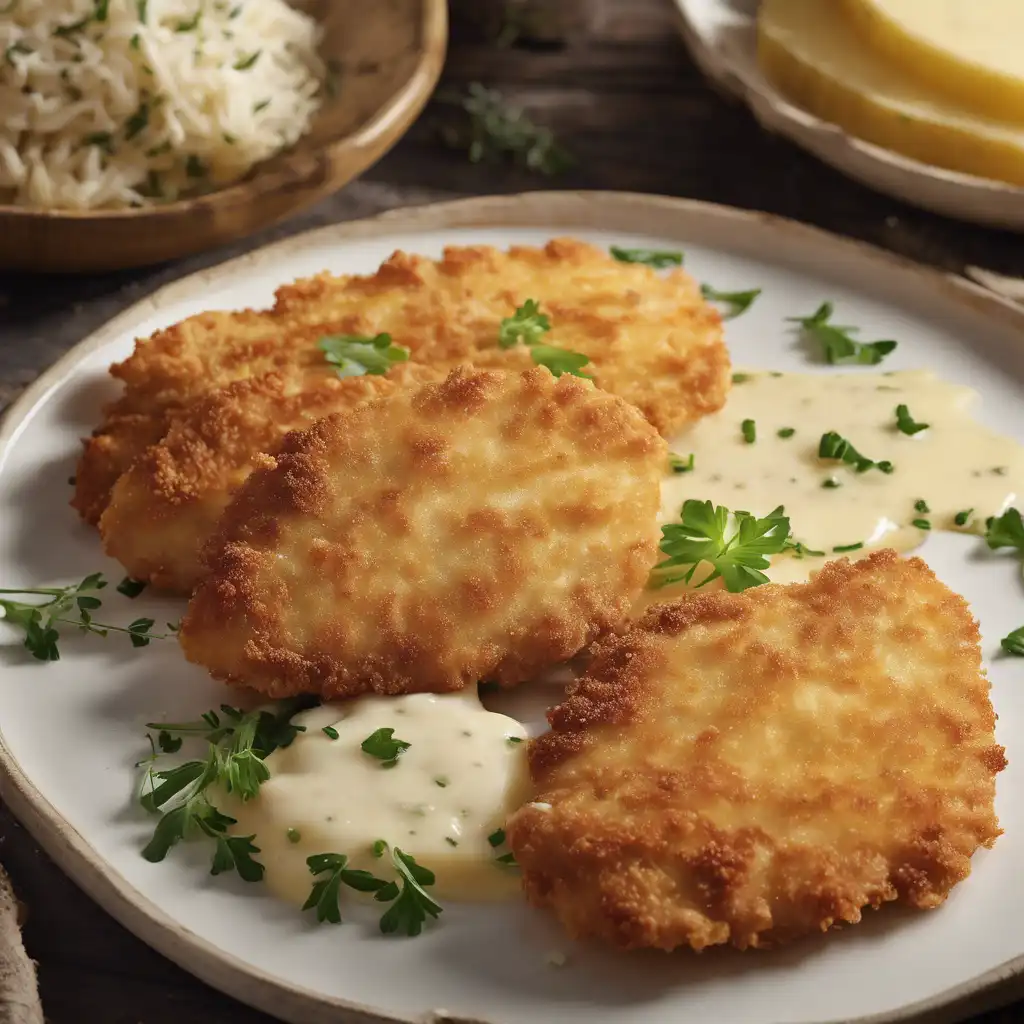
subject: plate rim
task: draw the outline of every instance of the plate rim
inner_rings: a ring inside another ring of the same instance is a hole
[[[690,199],[616,191],[539,191],[499,196],[473,197],[407,207],[302,232],[172,281],[130,305],[85,337],[42,373],[0,415],[0,456],[6,452],[41,401],[92,353],[126,331],[127,326],[205,285],[215,284],[287,253],[326,241],[339,244],[400,233],[452,230],[470,227],[550,227],[625,231],[621,225],[640,209],[658,215],[659,230],[667,237],[687,238],[687,226],[702,223],[725,234],[753,225],[787,233],[795,242],[884,268],[894,280],[942,289],[945,299],[1004,328],[1009,326],[1024,338],[1024,308],[965,278],[924,265],[866,243],[779,216]],[[0,797],[58,867],[123,927],[190,974],[235,999],[295,1024],[417,1024],[486,1024],[437,1009],[411,1017],[385,1015],[367,1005],[322,994],[263,971],[191,932],[157,904],[140,893],[69,824],[22,770],[0,730]],[[1024,953],[926,999],[878,1014],[822,1021],[818,1024],[901,1024],[910,1020],[943,1024],[1019,998],[1022,993],[999,991],[1012,979],[1024,980]],[[962,1004],[984,992],[989,997],[970,1009]]]
[[[755,80],[731,58],[726,49],[714,46],[698,28],[692,12],[693,0],[673,0],[680,32],[687,49],[703,74],[729,96],[743,102],[764,130],[780,134],[834,169],[878,192],[920,208],[955,218],[999,229],[1024,232],[1024,187],[928,164],[867,141],[793,103],[768,82]],[[911,186],[930,182],[936,194],[923,196]],[[962,209],[964,197],[979,204],[977,209]],[[1011,213],[996,208],[995,203],[1012,203]]]

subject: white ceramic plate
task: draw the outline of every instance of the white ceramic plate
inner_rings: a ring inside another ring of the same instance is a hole
[[[937,534],[922,552],[943,579],[966,595],[980,618],[1009,767],[999,778],[998,810],[1006,831],[993,850],[977,854],[972,875],[939,911],[913,914],[886,908],[855,928],[773,953],[618,955],[569,943],[546,915],[522,905],[448,906],[438,926],[417,939],[383,939],[359,912],[341,927],[322,926],[241,881],[208,876],[208,851],[179,847],[159,866],[139,856],[153,822],[132,806],[133,763],[145,751],[143,722],[162,717],[189,718],[231,696],[182,659],[173,642],[134,652],[122,638],[68,637],[62,661],[47,666],[30,660],[15,639],[0,647],[1,794],[52,855],[98,902],[142,938],[211,984],[287,1020],[307,1024],[368,1019],[404,1020],[469,1019],[501,1024],[708,1024],[820,1024],[827,1021],[892,1021],[964,996],[1020,969],[1024,956],[1024,663],[994,657],[1000,637],[1024,620],[1020,568],[1012,558],[982,555],[977,539]],[[124,313],[57,363],[11,410],[0,435],[0,580],[6,586],[77,580],[92,570],[122,575],[66,504],[80,437],[96,423],[101,403],[114,392],[104,370],[129,352],[133,338],[203,309],[268,304],[277,284],[321,270],[367,272],[397,247],[438,256],[444,243],[539,243],[556,234],[573,234],[598,243],[685,248],[691,272],[722,289],[764,288],[751,311],[728,324],[728,339],[736,364],[786,370],[809,369],[783,318],[812,311],[824,298],[836,301],[839,321],[861,325],[865,336],[900,340],[885,369],[927,367],[982,392],[979,414],[992,427],[1024,439],[1024,312],[974,286],[791,222],[684,201],[627,195],[562,193],[473,200],[401,212],[308,233],[171,285]],[[103,609],[119,622],[150,613],[159,621],[178,618],[182,602],[113,596]],[[523,689],[513,703],[535,724],[548,697]],[[554,968],[545,961],[554,949],[569,954],[566,967]]]
[[[762,126],[787,137],[854,179],[909,203],[956,218],[1005,229],[1024,230],[1024,188],[927,165],[847,134],[844,130],[788,102],[764,77],[757,66],[755,20],[759,0],[674,0],[681,15],[684,39],[701,70],[724,90],[746,102]]]

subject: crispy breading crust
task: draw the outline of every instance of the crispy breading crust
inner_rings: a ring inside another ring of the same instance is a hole
[[[187,657],[222,679],[250,686],[275,697],[308,691],[330,698],[369,692],[450,691],[488,678],[511,685],[571,656],[620,621],[644,583],[657,546],[656,514],[667,446],[635,408],[575,377],[555,378],[543,367],[516,374],[462,368],[438,383],[370,402],[287,438],[278,457],[253,473],[235,496],[205,554],[210,573],[197,588],[179,635]]]
[[[319,418],[346,410],[372,398],[390,394],[395,388],[434,379],[436,373],[427,367],[403,363],[387,376],[370,375],[340,379],[332,373],[321,375],[272,373],[232,384],[211,393],[183,411],[160,442],[148,448],[118,480],[98,525],[106,553],[119,560],[133,578],[150,582],[155,588],[189,596],[202,575],[200,553],[232,495],[256,466],[260,453],[275,454],[287,432],[309,427]]]
[[[514,815],[506,830],[532,903],[552,908],[572,936],[597,936],[621,948],[732,945],[741,948],[769,946],[861,918],[861,908],[899,899],[917,908],[936,907],[969,872],[971,855],[1001,834],[993,808],[995,774],[1006,765],[1003,748],[994,742],[995,718],[981,664],[978,629],[964,600],[940,583],[922,561],[883,550],[858,563],[831,562],[808,584],[762,586],[742,593],[703,593],[651,609],[632,631],[599,644],[587,673],[549,715],[551,730],[532,743],[529,756],[537,796]]]
[[[644,265],[617,262],[604,251],[572,239],[554,239],[542,248],[515,246],[506,253],[490,247],[448,247],[440,261],[396,251],[373,275],[318,276],[279,288],[273,309],[201,313],[138,341],[133,355],[109,371],[126,385],[125,396],[107,410],[101,436],[118,430],[127,416],[151,417],[154,424],[143,444],[135,445],[130,431],[122,432],[117,446],[103,440],[87,441],[73,504],[90,523],[98,521],[115,480],[145,448],[163,436],[163,418],[169,411],[188,407],[212,389],[270,372],[314,371],[325,366],[316,342],[327,333],[390,334],[395,342],[410,349],[414,360],[445,371],[462,364],[517,370],[533,365],[524,345],[502,350],[498,345],[499,323],[528,298],[538,299],[553,325],[545,341],[586,354],[592,361],[586,369],[597,385],[634,403],[666,437],[687,423],[722,407],[730,384],[730,366],[718,312],[703,300],[693,279],[681,269],[660,275]]]

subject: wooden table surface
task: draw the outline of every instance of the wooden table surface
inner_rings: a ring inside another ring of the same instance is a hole
[[[595,23],[585,39],[555,50],[497,49],[471,39],[453,39],[444,84],[455,87],[477,80],[498,88],[554,130],[578,160],[573,170],[555,180],[541,179],[516,169],[474,165],[436,143],[440,108],[432,104],[404,141],[360,181],[300,217],[231,248],[155,268],[75,278],[12,274],[0,275],[0,408],[71,345],[122,309],[168,281],[290,233],[403,205],[452,197],[550,187],[631,190],[682,196],[777,213],[872,243],[957,272],[969,263],[1024,277],[1024,238],[957,223],[911,208],[852,183],[787,142],[764,134],[745,110],[727,102],[707,87],[678,39],[670,0],[593,0]],[[0,857],[29,911],[24,934],[29,953],[39,962],[42,997],[49,1024],[261,1024],[271,1019],[206,988],[127,933],[64,878],[10,814],[0,810]],[[1024,1002],[1016,1008],[973,1017],[974,1024],[1007,1024],[1024,1019]]]

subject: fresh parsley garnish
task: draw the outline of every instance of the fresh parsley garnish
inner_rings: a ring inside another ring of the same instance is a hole
[[[38,661],[59,661],[60,625],[74,626],[82,632],[105,637],[112,631],[126,634],[134,647],[145,647],[154,639],[167,639],[171,635],[153,633],[154,620],[150,618],[137,618],[126,627],[94,621],[93,614],[103,603],[96,594],[107,586],[107,582],[101,573],[88,575],[77,584],[62,588],[0,589],[0,594],[48,597],[46,601],[36,603],[0,598],[1,620],[25,631],[24,645]]]
[[[744,419],[741,424],[741,433],[746,444],[753,444],[756,440],[756,422],[752,419]]]
[[[125,139],[132,140],[148,126],[150,118],[150,106],[148,100],[143,99],[136,110],[125,122]]]
[[[363,752],[382,761],[381,767],[386,768],[394,767],[402,754],[410,748],[411,744],[403,740],[394,738],[394,728],[379,728],[362,741],[361,748]]]
[[[989,548],[994,550],[1005,547],[1015,548],[1019,552],[1024,553],[1024,522],[1019,511],[1015,507],[1011,507],[999,516],[990,518],[987,524],[985,539]]]
[[[506,834],[504,829],[497,829],[487,837],[488,844],[494,849],[498,849],[505,845],[506,841]],[[502,865],[516,866],[517,862],[513,853],[509,851],[495,857],[495,862]]]
[[[787,541],[783,549],[785,551],[792,551],[795,558],[812,557],[825,557],[826,551],[811,549],[801,542],[793,541],[790,537]]]
[[[469,85],[466,94],[438,94],[437,101],[461,108],[467,117],[463,125],[448,124],[442,129],[441,138],[451,148],[465,150],[471,163],[511,161],[529,170],[547,175],[554,175],[568,168],[573,162],[571,156],[557,141],[552,131],[533,122],[521,109],[506,103],[499,92],[486,88],[477,81]]]
[[[672,266],[682,266],[684,261],[684,255],[682,251],[659,250],[644,248],[624,248],[617,246],[612,246],[610,250],[612,257],[621,262],[642,264],[657,269],[662,269]]]
[[[407,348],[393,344],[390,334],[380,333],[373,337],[343,334],[324,336],[318,343],[318,347],[324,354],[327,362],[337,367],[338,377],[386,374],[394,364],[408,360],[410,352]]]
[[[822,435],[819,444],[818,455],[819,459],[840,461],[853,467],[858,474],[874,468],[885,473],[893,473],[892,463],[886,460],[877,462],[860,454],[849,441],[834,431],[829,431]]]
[[[1000,641],[1002,649],[1009,655],[1020,656],[1024,656],[1024,625],[1012,631]]]
[[[954,517],[954,522],[956,526],[963,527],[967,525],[970,518],[974,511],[972,507],[971,509],[963,510],[957,513]]]
[[[690,472],[694,469],[695,461],[695,456],[693,452],[685,459],[678,455],[670,452],[669,455],[669,468],[672,473],[679,474]]]
[[[133,599],[141,594],[146,587],[146,582],[137,580],[130,577],[126,577],[117,585],[116,591],[127,597]]]
[[[926,531],[931,529],[931,524],[929,520],[922,518],[916,518],[911,521],[912,525],[917,528]]]
[[[335,727],[330,725],[322,728],[322,733],[332,740],[337,740],[339,737],[339,733]]]
[[[777,436],[782,439],[788,439],[795,435],[795,428],[789,427],[785,427],[777,430]]]
[[[251,69],[257,62],[261,55],[262,50],[256,50],[250,55],[239,58],[233,65],[233,69],[239,71],[245,71]]]
[[[339,924],[342,920],[340,910],[340,891],[343,884],[357,891],[376,893],[393,884],[364,870],[347,868],[348,855],[333,853],[324,853],[308,857],[306,862],[312,876],[324,875],[328,876],[314,882],[309,896],[302,907],[303,911],[316,907],[316,921]]]
[[[735,291],[731,292],[719,291],[707,284],[701,284],[701,296],[707,300],[725,303],[729,307],[722,319],[733,319],[745,313],[761,293],[762,289],[758,288],[744,291]]]
[[[905,435],[912,436],[929,428],[930,424],[915,421],[910,413],[907,404],[900,404],[895,409],[897,429]]]
[[[924,499],[919,499],[914,503],[914,507],[917,512],[926,514],[931,511],[929,506]]]
[[[825,489],[837,489],[842,486],[841,482],[835,477],[829,477],[822,482],[821,487]]]
[[[178,33],[184,33],[194,31],[198,26],[200,22],[203,8],[199,7],[190,19],[180,20],[176,25],[174,31]]]
[[[713,570],[696,586],[701,587],[721,576],[728,591],[737,592],[769,582],[762,570],[770,565],[767,555],[784,551],[790,536],[790,523],[781,505],[762,519],[741,510],[731,514],[729,510],[712,502],[689,499],[683,503],[680,522],[663,526],[660,549],[668,557],[656,565],[648,585],[656,588],[683,581],[690,583],[700,563],[709,563]],[[727,537],[730,515],[735,522],[735,530]],[[667,571],[688,565],[688,571],[681,573]]]
[[[162,753],[175,753],[179,751],[183,743],[183,738],[180,736],[175,737],[165,729],[161,729],[158,734],[157,744]]]
[[[542,343],[541,340],[551,328],[550,318],[540,311],[539,301],[527,298],[523,304],[517,307],[513,315],[502,319],[499,327],[498,344],[504,350],[523,342],[530,350],[534,364],[547,367],[556,378],[564,373],[589,379],[589,375],[579,371],[590,362],[588,357],[559,347]]]
[[[821,345],[826,362],[836,365],[854,364],[863,365],[874,365],[879,363],[898,346],[894,340],[883,340],[866,343],[856,341],[851,336],[859,328],[837,325],[829,322],[833,313],[832,302],[824,302],[814,313],[806,317],[789,317],[787,321],[800,324],[803,330]]]
[[[428,917],[436,919],[444,909],[425,891],[425,887],[433,885],[435,881],[434,873],[416,862],[414,858],[397,847],[391,849],[393,865],[398,876],[398,882],[392,881],[375,892],[374,899],[381,902],[393,901],[380,919],[379,926],[382,933],[387,934],[398,932],[411,936],[419,936]]]
[[[855,542],[855,543],[843,545],[837,545],[833,547],[833,553],[843,553],[850,552],[862,549],[864,546],[863,542]]]
[[[255,836],[230,836],[226,830],[237,821],[219,811],[210,799],[210,790],[220,787],[244,800],[252,799],[270,775],[264,759],[278,747],[287,746],[304,727],[292,724],[291,716],[310,705],[310,699],[305,697],[283,702],[278,711],[258,710],[245,713],[228,705],[221,705],[221,714],[208,710],[199,721],[183,723],[148,723],[147,727],[160,730],[160,749],[171,752],[183,737],[200,737],[207,742],[206,756],[162,771],[148,766],[140,802],[146,810],[163,813],[141,855],[150,862],[160,862],[177,842],[197,835],[215,840],[211,875],[234,869],[246,881],[260,881],[265,869],[252,856],[260,851],[253,843]]]

